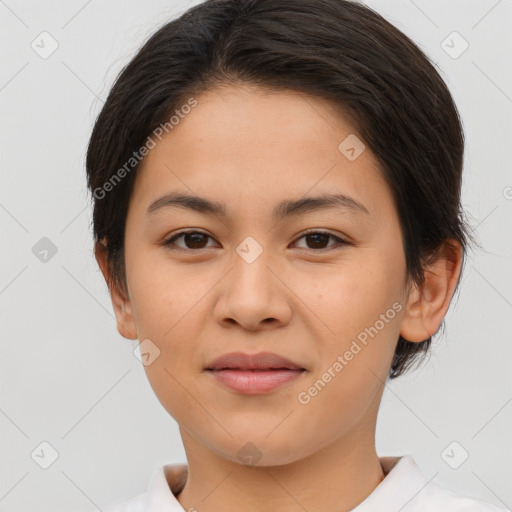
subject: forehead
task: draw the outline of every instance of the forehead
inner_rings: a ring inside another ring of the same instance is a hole
[[[147,208],[159,197],[166,193],[180,193],[196,194],[216,201],[241,206],[247,211],[257,207],[275,214],[275,205],[287,200],[333,193],[345,194],[366,206],[370,213],[377,208],[390,207],[391,194],[380,174],[378,162],[354,128],[342,117],[330,101],[289,90],[272,91],[245,84],[219,87],[193,98],[198,103],[161,139],[145,158],[139,170],[132,198],[138,204]]]

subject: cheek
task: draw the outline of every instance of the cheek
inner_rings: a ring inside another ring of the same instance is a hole
[[[132,254],[132,259],[127,264],[131,299],[135,320],[142,334],[148,337],[154,337],[169,343],[176,333],[182,331],[185,327],[194,329],[195,323],[190,323],[186,321],[200,310],[200,302],[212,287],[212,280],[199,276],[193,266],[178,265],[165,258],[165,247],[144,254],[140,251]]]
[[[329,328],[325,337],[317,346],[322,364],[318,372],[325,372],[328,368],[335,375],[327,386],[332,390],[324,394],[324,399],[329,395],[342,407],[356,411],[373,397],[376,390],[387,377],[399,335],[401,312],[405,307],[401,302],[401,272],[400,259],[383,256],[382,252],[368,250],[363,258],[362,253],[357,265],[351,265],[332,273],[330,279],[323,282],[322,289],[311,295],[317,302],[309,307],[315,311],[319,311],[320,318]],[[330,375],[315,374],[312,379],[328,380]],[[360,399],[360,406],[350,401]]]
[[[332,269],[327,276],[318,276],[303,288],[303,293],[312,309],[319,312],[319,316],[330,329],[332,335],[344,339],[355,337],[366,328],[372,326],[384,314],[390,309],[395,301],[401,297],[397,270],[385,260],[367,256],[364,260],[360,258],[357,264],[340,265],[338,269]],[[395,316],[392,311],[392,317],[386,319],[391,320]]]
[[[318,415],[325,418],[324,426],[326,438],[346,432],[359,421],[378,400],[390,368],[398,335],[398,316],[401,306],[394,298],[394,290],[387,289],[387,280],[379,271],[358,280],[354,274],[347,276],[341,276],[335,281],[330,282],[321,299],[324,304],[317,304],[323,313],[322,318],[334,333],[328,332],[326,336],[317,338],[317,347],[320,362],[307,383],[301,390],[302,394],[299,407],[303,408],[305,424],[300,427],[305,429],[309,418],[314,418],[316,409]]]
[[[201,299],[212,285],[201,281],[186,278],[183,273],[174,275],[164,268],[153,266],[152,271],[140,273],[139,280],[133,279],[133,291],[134,317],[141,336],[140,340],[149,339],[156,347],[158,356],[151,364],[144,367],[149,382],[159,401],[172,416],[181,420],[197,408],[197,402],[192,398],[198,394],[193,391],[193,385],[190,381],[199,366],[201,359],[198,354],[197,341],[201,339],[204,322],[197,316],[202,314]]]

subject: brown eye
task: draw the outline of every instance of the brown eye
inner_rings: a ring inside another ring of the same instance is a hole
[[[305,236],[305,238],[310,248],[317,249],[321,249],[325,248],[325,244],[328,244],[330,236],[324,233],[318,233],[314,234],[309,234]]]
[[[177,245],[177,249],[190,250],[194,250],[207,248],[205,245],[210,237],[204,233],[195,231],[189,231],[187,232],[182,232],[175,235],[164,243],[164,245],[169,246]],[[175,244],[176,240],[183,238],[185,247]]]
[[[337,246],[342,245],[348,245],[348,243],[340,238],[328,232],[318,231],[313,231],[305,234],[297,240],[305,239],[307,247],[300,247],[306,249],[319,250],[330,249]],[[329,239],[333,239],[336,243],[328,247]]]

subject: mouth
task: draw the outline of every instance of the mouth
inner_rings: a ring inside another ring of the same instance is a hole
[[[308,371],[301,365],[281,356],[267,352],[253,355],[238,352],[224,355],[209,364],[205,369],[215,377],[216,381],[232,391],[245,394],[264,394],[275,390],[279,387],[296,379]]]
[[[301,365],[289,359],[270,352],[265,352],[257,354],[250,354],[239,352],[235,352],[226,354],[216,359],[204,369],[211,371],[228,370],[260,371],[269,370],[306,370]]]

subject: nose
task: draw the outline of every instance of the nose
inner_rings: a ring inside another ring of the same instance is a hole
[[[255,261],[249,262],[245,260],[236,253],[231,269],[219,285],[219,295],[214,312],[217,322],[226,327],[237,324],[244,329],[250,331],[266,330],[284,326],[290,322],[292,315],[291,291],[286,285],[286,276],[281,275],[275,264],[263,252]]]

